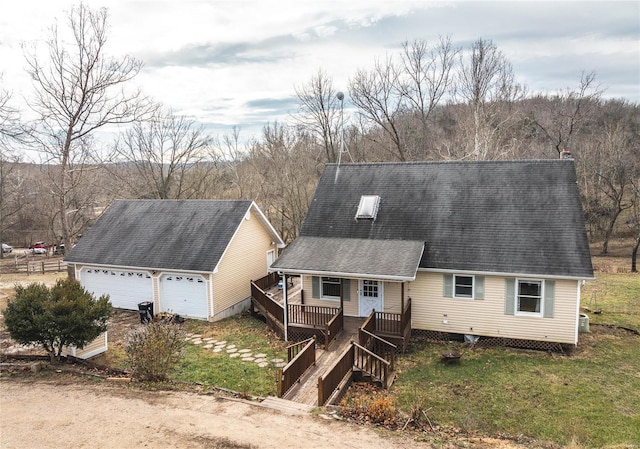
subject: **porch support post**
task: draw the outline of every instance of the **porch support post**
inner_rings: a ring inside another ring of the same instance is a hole
[[[405,321],[404,320],[405,302],[405,283],[404,280],[401,284],[401,322]]]
[[[283,292],[284,308],[283,312],[284,322],[284,342],[288,341],[288,296],[287,279],[287,275],[283,271]]]
[[[343,311],[344,304],[343,279],[340,279],[340,306]]]

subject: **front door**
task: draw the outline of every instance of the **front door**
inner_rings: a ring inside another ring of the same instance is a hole
[[[359,316],[364,317],[369,316],[374,309],[379,312],[383,312],[383,284],[381,281],[369,280],[361,280],[359,288]]]

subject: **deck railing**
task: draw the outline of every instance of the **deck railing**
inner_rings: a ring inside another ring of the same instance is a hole
[[[299,342],[294,343],[288,346],[287,347],[287,362],[291,361],[306,347],[311,340],[316,340],[315,336],[306,340]]]
[[[254,282],[252,280],[251,285],[251,294],[254,300],[267,312],[276,320],[280,323],[284,323],[284,308],[270,297],[266,295],[264,291]]]
[[[297,304],[289,304],[288,309],[288,319],[290,329],[311,329],[322,334],[324,338],[324,345],[326,349],[343,328],[343,308],[313,306]]]
[[[305,305],[295,304],[288,304],[288,310],[289,314],[288,319],[290,324],[298,324],[312,326],[326,326],[329,321],[337,314],[340,309],[332,307],[325,307]]]
[[[288,363],[283,368],[278,370],[278,384],[277,391],[278,397],[283,397],[286,392],[290,390],[293,385],[300,380],[308,368],[316,363],[315,346],[316,338],[314,337],[303,342],[297,343],[288,347],[288,355],[290,359]]]
[[[379,335],[396,339],[402,342],[403,351],[405,350],[411,334],[411,298],[407,299],[403,312],[399,314],[395,313],[372,311],[361,328],[373,334]]]
[[[403,350],[405,350],[411,335],[412,310],[411,303],[411,298],[409,297],[405,306],[405,308],[401,317],[401,331],[404,338],[403,343],[404,347]]]
[[[261,278],[253,281],[261,290],[265,291],[274,286],[277,285],[280,280],[280,275],[276,272],[272,272]]]
[[[343,328],[344,324],[343,308],[339,308],[338,311],[331,319],[327,324],[326,328],[327,332],[326,339],[326,349],[328,349],[331,343],[337,336]]]
[[[352,346],[354,350],[354,366],[363,372],[369,374],[374,379],[379,380],[386,389],[389,384],[389,375],[391,372],[391,363],[378,355],[354,342]]]
[[[401,314],[392,313],[384,312],[375,312],[376,316],[375,325],[376,323],[376,332],[379,333],[394,335],[402,335],[401,330]]]
[[[339,393],[337,390],[342,386],[346,387],[351,377],[354,364],[354,354],[353,345],[349,345],[348,347],[336,361],[330,369],[328,369],[324,375],[318,378],[318,406],[324,406],[334,393]]]
[[[359,328],[359,345],[365,348],[386,360],[390,363],[390,370],[393,371],[395,364],[395,353],[397,349],[397,346],[389,342],[362,328]]]

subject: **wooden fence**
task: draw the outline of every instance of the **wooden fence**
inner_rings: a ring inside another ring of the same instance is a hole
[[[278,382],[277,391],[278,397],[283,397],[286,392],[290,390],[293,385],[300,380],[308,368],[316,363],[315,347],[317,338],[313,337],[305,341],[291,345],[287,348],[288,352],[289,362],[282,369],[278,370]]]
[[[30,259],[21,260],[16,258],[14,263],[10,264],[5,263],[2,267],[2,273],[26,273],[27,275],[36,274],[43,274],[53,272],[62,272],[67,270],[67,264],[61,259],[28,260]]]

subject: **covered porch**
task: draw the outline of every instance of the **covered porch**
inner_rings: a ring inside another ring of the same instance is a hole
[[[287,341],[301,341],[316,335],[319,344],[328,347],[344,327],[345,318],[353,318],[355,322],[366,323],[366,330],[395,344],[404,351],[409,340],[411,331],[411,298],[405,296],[405,282],[385,282],[381,280],[338,278],[324,278],[320,276],[295,276],[273,273],[252,283],[252,312],[257,312],[264,316],[269,326]]]

